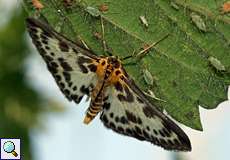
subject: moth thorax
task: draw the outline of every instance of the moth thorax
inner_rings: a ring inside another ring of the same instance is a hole
[[[111,64],[112,64],[113,68],[119,68],[120,66],[120,61],[117,57],[113,56],[111,56],[110,58],[109,56],[108,63]]]

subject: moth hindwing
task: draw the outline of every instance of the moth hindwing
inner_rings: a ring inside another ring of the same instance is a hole
[[[79,46],[62,35],[53,30],[49,25],[32,18],[27,18],[27,28],[35,46],[45,61],[49,71],[50,71],[54,78],[60,89],[68,99],[79,103],[84,94],[91,97],[90,106],[87,111],[84,123],[88,123],[99,113],[101,113],[100,119],[101,119],[105,126],[113,130],[118,133],[128,136],[147,141],[162,147],[168,150],[189,151],[191,150],[190,140],[183,130],[165,115],[157,109],[158,108],[149,102],[143,93],[129,76],[123,67],[119,59],[112,56],[106,57],[96,56],[89,51]]]

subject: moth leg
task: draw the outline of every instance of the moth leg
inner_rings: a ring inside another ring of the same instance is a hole
[[[108,51],[107,50],[107,46],[105,41],[104,30],[104,25],[102,16],[100,16],[101,25],[102,37],[102,43],[104,52]]]
[[[105,32],[103,18],[104,17],[100,16],[101,26],[102,37],[101,38],[103,49],[104,53],[108,55],[108,56],[112,56],[113,54],[112,53],[112,49],[109,47],[108,46],[105,39]]]
[[[162,38],[156,42],[155,42],[150,45],[149,45],[142,50],[136,54],[135,55],[135,50],[132,54],[132,55],[127,56],[123,58],[121,58],[122,61],[132,58],[136,59],[135,60],[134,64],[137,64],[137,60],[138,61],[144,57],[146,55],[147,55],[149,50],[154,47],[162,41],[166,39],[169,35],[168,33],[167,35],[166,35]],[[122,64],[125,65],[127,64]]]

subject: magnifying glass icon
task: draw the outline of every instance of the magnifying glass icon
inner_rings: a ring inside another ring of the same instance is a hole
[[[3,148],[5,152],[13,154],[16,158],[18,156],[17,152],[15,150],[15,146],[13,142],[12,141],[8,141],[3,144]]]

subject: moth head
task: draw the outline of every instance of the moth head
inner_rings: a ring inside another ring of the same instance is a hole
[[[108,58],[108,62],[113,65],[114,68],[119,68],[121,64],[121,62],[118,58],[117,56],[111,56]]]

